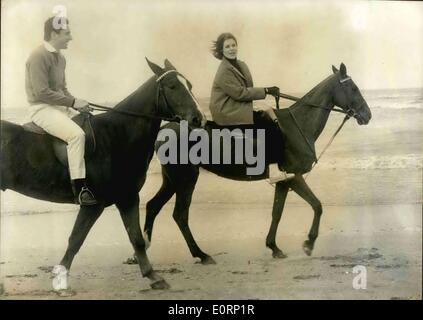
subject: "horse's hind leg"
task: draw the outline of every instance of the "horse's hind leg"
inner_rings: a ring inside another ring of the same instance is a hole
[[[55,274],[53,281],[53,289],[58,290],[67,289],[67,275],[75,256],[81,247],[91,228],[105,208],[101,205],[97,205],[95,206],[81,206],[68,242],[68,246],[64,256],[61,261],[60,265],[56,265],[53,270],[53,274]]]
[[[308,203],[311,205],[314,211],[314,216],[311,228],[308,235],[308,239],[303,244],[303,249],[306,254],[310,256],[314,247],[315,241],[318,236],[320,221],[322,213],[322,207],[321,203],[317,197],[313,193],[306,183],[303,177],[299,175],[299,177],[293,180],[290,186],[294,191]]]
[[[145,242],[141,230],[139,220],[139,197],[137,193],[132,200],[127,200],[116,203],[125,227],[134,250],[142,275],[149,278],[151,282],[150,285],[153,289],[167,289],[170,287],[165,280],[154,271],[147,256],[146,251]]]
[[[178,187],[176,193],[176,201],[174,210],[173,217],[182,233],[191,253],[193,257],[197,257],[201,259],[201,264],[216,264],[212,257],[202,251],[197,244],[192,234],[188,224],[189,210],[195,186],[198,176],[197,176],[194,181],[190,181],[190,185],[185,185],[182,187]]]
[[[276,184],[272,214],[272,220],[271,224],[266,240],[266,246],[272,250],[272,256],[275,258],[286,258],[287,256],[280,250],[276,244],[276,235],[278,227],[282,214],[287,195],[289,188],[288,184],[285,182],[280,182]]]

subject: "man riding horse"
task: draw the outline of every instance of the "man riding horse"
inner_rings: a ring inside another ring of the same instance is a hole
[[[33,51],[26,63],[26,91],[29,104],[29,114],[32,121],[48,133],[66,142],[70,177],[76,203],[82,205],[95,205],[97,202],[92,192],[88,189],[86,181],[86,169],[84,156],[85,152],[85,132],[71,118],[82,112],[88,112],[90,108],[87,101],[76,98],[67,91],[65,73],[66,61],[60,50],[67,48],[68,43],[72,38],[67,18],[51,17],[44,23],[44,43]]]

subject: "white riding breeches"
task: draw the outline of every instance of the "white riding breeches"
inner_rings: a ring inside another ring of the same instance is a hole
[[[30,113],[29,111],[30,118],[34,123],[44,129],[48,133],[66,142],[67,144],[68,163],[70,176],[72,180],[85,178],[86,174],[84,154],[85,150],[85,133],[71,118],[79,113],[77,110],[63,106],[54,106],[46,104],[38,104],[29,106]]]

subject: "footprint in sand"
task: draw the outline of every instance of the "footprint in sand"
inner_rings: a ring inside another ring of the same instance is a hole
[[[22,277],[29,278],[33,278],[39,276],[36,274],[22,274],[20,275],[6,275],[6,278],[18,278]]]
[[[245,271],[233,271],[230,273],[235,274],[247,274],[247,272]]]
[[[51,273],[53,269],[53,266],[42,266],[38,267],[38,269],[45,272],[46,273]]]
[[[300,280],[304,280],[313,279],[320,278],[320,275],[300,275],[293,277],[293,279]]]
[[[76,292],[72,290],[68,290],[70,289],[66,290],[62,290],[55,292],[59,297],[71,297],[76,295]]]
[[[157,269],[156,272],[161,273],[167,273],[174,274],[183,272],[182,270],[175,268],[171,268],[169,269]]]

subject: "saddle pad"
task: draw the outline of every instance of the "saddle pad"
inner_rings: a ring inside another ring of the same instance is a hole
[[[68,166],[67,151],[67,144],[63,141],[55,137],[50,135],[44,130],[33,122],[29,122],[22,125],[22,126],[25,131],[50,137],[52,140],[52,144],[55,154],[57,158],[64,166]],[[90,115],[79,114],[71,119],[82,128],[85,133],[85,159],[89,159],[94,153],[96,149],[95,136],[89,120]]]
[[[47,134],[47,132],[45,131],[40,127],[33,122],[29,122],[22,125],[22,126],[24,130],[30,132],[43,135]]]

